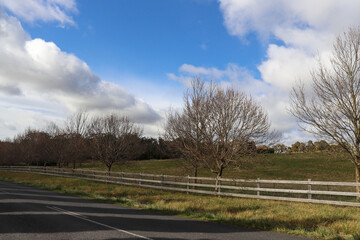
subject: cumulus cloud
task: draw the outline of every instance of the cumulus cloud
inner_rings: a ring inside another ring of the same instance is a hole
[[[64,26],[67,24],[73,25],[75,24],[71,14],[77,12],[77,9],[75,0],[9,0],[0,0],[0,6],[4,7],[11,12],[16,16],[28,22],[33,23],[36,21],[51,22],[59,22],[60,26]]]
[[[357,11],[360,7],[360,2],[355,0],[346,1],[338,0],[320,0],[316,1],[308,0],[299,1],[277,0],[268,1],[258,0],[219,0],[220,6],[224,19],[224,24],[230,34],[238,37],[242,40],[246,40],[247,34],[256,33],[267,48],[267,53],[264,60],[258,64],[258,69],[261,74],[261,80],[268,84],[268,91],[261,97],[267,100],[262,103],[268,110],[273,123],[284,130],[287,141],[304,138],[295,128],[296,124],[294,119],[287,113],[289,92],[295,82],[301,80],[309,86],[311,79],[310,72],[317,68],[318,59],[329,65],[329,57],[331,56],[332,44],[336,36],[348,30],[349,27],[357,27],[360,23],[360,16]]]
[[[315,29],[318,31],[337,33],[354,24],[358,24],[360,20],[358,10],[360,7],[360,2],[355,0],[350,0],[345,2],[341,0],[320,0],[316,1],[308,0],[299,1],[277,0],[268,1],[258,0],[219,0],[220,4],[220,8],[223,13],[225,25],[229,31],[230,34],[241,37],[245,37],[250,32],[256,32],[264,36],[275,33],[280,29],[302,29],[306,31],[309,29]]]
[[[261,63],[261,64],[258,68],[261,73],[263,80],[283,90],[290,90],[296,80],[300,78],[305,79],[310,79],[310,70],[315,66],[316,60],[314,56],[306,54],[307,53],[296,48],[289,48],[282,46],[271,44],[268,49],[267,54],[268,59]]]
[[[269,43],[267,53],[267,59],[259,65],[259,71],[261,72],[263,80],[283,89],[288,89],[299,79],[309,80],[309,71],[316,68],[316,57],[327,59],[330,54],[333,41],[335,37],[351,27],[360,25],[360,16],[357,11],[360,7],[360,1],[323,0],[315,1],[309,0],[299,1],[275,0],[271,1],[253,0],[220,0],[220,8],[224,17],[224,23],[230,34],[243,38],[249,33],[254,32],[263,38],[270,39],[274,38],[280,40],[281,44]]]
[[[112,112],[116,111],[129,116],[134,122],[152,124],[161,119],[160,115],[146,103],[128,92],[120,85],[102,80],[94,74],[86,63],[77,57],[61,50],[55,43],[45,41],[41,39],[33,39],[25,32],[17,18],[7,15],[4,11],[0,11],[0,106],[4,107],[6,113],[10,109],[24,109],[28,112],[35,112],[39,115],[51,115],[59,117],[63,113],[75,111],[80,108],[96,112]],[[4,114],[0,119],[3,123],[11,121],[19,122],[19,119],[12,119]],[[35,116],[29,113],[28,117]]]

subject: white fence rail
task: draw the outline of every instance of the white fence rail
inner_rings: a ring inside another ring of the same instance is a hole
[[[355,191],[359,183],[345,182],[311,181],[311,179],[304,181],[280,180],[246,179],[240,179],[197,177],[147,174],[119,172],[111,172],[110,175],[105,171],[48,167],[18,166],[1,166],[0,171],[23,172],[29,172],[48,175],[82,179],[86,180],[124,185],[150,188],[191,193],[209,194],[219,196],[227,196],[248,198],[276,200],[328,204],[360,207],[360,202],[356,202],[356,197],[360,197],[360,194]]]

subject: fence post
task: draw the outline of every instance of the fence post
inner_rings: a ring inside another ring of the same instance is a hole
[[[143,174],[139,173],[139,186],[142,184],[141,179],[142,179],[142,175]]]
[[[119,183],[121,183],[121,173],[116,173],[117,178],[116,182]]]
[[[257,178],[257,187],[259,190],[261,186],[260,185],[260,178]],[[260,196],[260,192],[258,189],[257,194],[257,196]]]
[[[311,183],[311,179],[308,179],[308,199],[311,199],[312,198],[311,189],[312,191]]]
[[[188,174],[187,179],[187,194],[189,194],[189,187],[190,181],[190,177]]]
[[[95,171],[93,171],[93,179],[95,179]]]
[[[219,178],[218,183],[218,195],[222,194],[221,193],[221,178]]]
[[[165,175],[161,174],[161,186],[163,186],[164,176]]]

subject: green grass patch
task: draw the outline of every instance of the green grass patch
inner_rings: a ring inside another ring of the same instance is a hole
[[[355,181],[355,171],[352,163],[348,160],[344,154],[340,154],[321,152],[313,153],[272,154],[262,154],[248,157],[244,157],[245,163],[240,167],[231,165],[224,170],[223,177],[228,178],[253,179],[259,178],[266,179],[301,180],[305,180],[309,179],[321,181]],[[185,161],[181,159],[167,159],[165,160],[156,160],[128,161],[124,163],[114,164],[112,171],[125,172],[159,174],[175,175],[184,176],[193,174],[191,168],[187,166]],[[79,168],[99,170],[107,171],[104,165],[98,162],[89,162],[81,164]],[[216,176],[206,169],[199,169],[199,176],[208,177]]]
[[[89,198],[132,207],[203,220],[217,222],[255,229],[273,231],[297,235],[319,239],[360,239],[360,209],[351,207],[342,207],[314,204],[259,200],[207,196],[154,190],[110,184],[99,183],[81,180],[24,173],[9,173],[1,172],[0,179],[1,179],[39,188],[46,189],[82,197]]]

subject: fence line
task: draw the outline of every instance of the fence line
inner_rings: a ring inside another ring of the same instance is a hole
[[[355,192],[355,187],[360,186],[360,183],[348,182],[313,181],[309,178],[307,181],[281,180],[245,179],[241,179],[198,177],[148,174],[140,173],[114,172],[109,173],[105,171],[78,169],[57,168],[51,167],[17,166],[0,166],[0,171],[25,172],[72,178],[82,179],[92,181],[117,184],[132,186],[190,193],[196,193],[220,196],[225,196],[260,199],[277,200],[300,202],[328,204],[336,205],[360,207],[360,202],[356,202],[356,197],[360,197],[360,193]],[[282,188],[275,188],[277,186]]]

